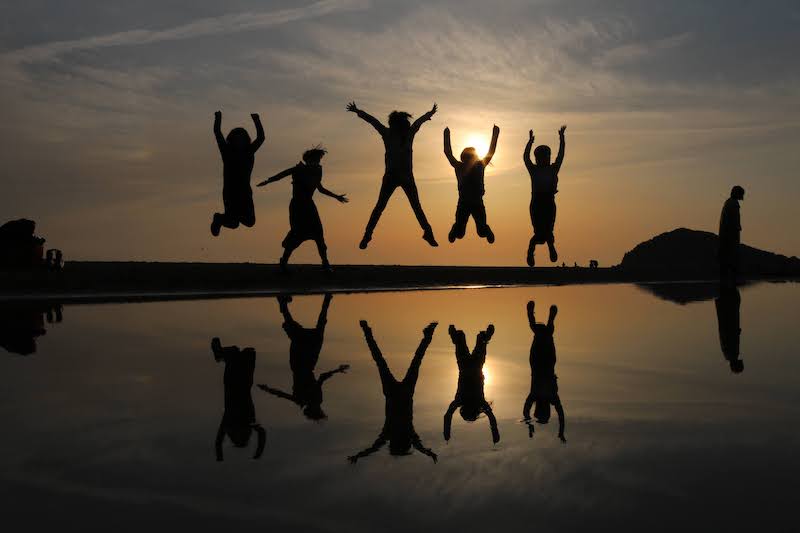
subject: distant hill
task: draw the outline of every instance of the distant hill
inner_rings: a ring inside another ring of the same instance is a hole
[[[717,275],[718,269],[717,253],[718,249],[718,237],[715,233],[679,228],[659,235],[638,245],[624,255],[620,268],[626,272],[662,272],[669,275],[671,280],[678,276],[685,279],[695,276],[704,278]],[[741,274],[748,276],[800,276],[800,259],[773,253],[742,244],[740,254]]]

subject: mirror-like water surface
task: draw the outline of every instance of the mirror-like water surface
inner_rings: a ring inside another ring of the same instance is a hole
[[[797,491],[800,400],[798,286],[762,284],[681,306],[635,286],[592,286],[439,291],[203,301],[69,306],[48,313],[44,306],[4,306],[0,370],[4,378],[0,393],[0,495],[5,522],[30,527],[81,525],[88,530],[133,530],[156,526],[203,530],[258,525],[307,531],[516,530],[539,528],[549,531],[631,529],[794,530]]]

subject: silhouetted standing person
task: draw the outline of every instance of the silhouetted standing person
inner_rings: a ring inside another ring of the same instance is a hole
[[[421,453],[430,457],[436,462],[438,456],[430,449],[425,447],[413,426],[413,397],[421,363],[427,349],[432,339],[437,323],[431,323],[423,331],[423,338],[402,381],[396,381],[373,337],[372,330],[363,319],[360,323],[372,356],[378,368],[385,398],[385,423],[377,439],[371,446],[347,459],[352,463],[376,452],[388,443],[390,454],[396,456],[410,454],[412,447]]]
[[[741,333],[740,322],[740,309],[741,299],[740,294],[735,285],[720,283],[720,294],[715,300],[716,314],[717,314],[720,345],[724,356],[728,362],[733,373],[741,373],[744,369],[744,364],[740,357],[740,337]]]
[[[718,255],[720,267],[720,280],[725,283],[735,284],[739,269],[739,253],[741,229],[740,208],[739,202],[743,200],[745,191],[742,187],[737,185],[732,188],[730,196],[725,202],[721,213],[719,229],[719,251]]]
[[[447,239],[452,243],[464,237],[468,221],[471,215],[475,222],[477,234],[492,244],[496,238],[487,222],[486,210],[483,199],[485,193],[484,180],[485,167],[489,164],[495,152],[500,131],[496,124],[493,128],[491,144],[488,152],[483,158],[479,158],[474,147],[468,147],[463,150],[458,161],[453,155],[449,128],[444,129],[444,152],[451,165],[455,170],[458,187],[459,197],[455,215],[455,220]]]
[[[412,150],[414,137],[424,122],[430,120],[437,110],[436,105],[412,124],[409,113],[394,110],[389,116],[389,127],[385,126],[373,116],[357,108],[355,101],[347,105],[347,111],[355,113],[358,117],[372,125],[381,136],[385,147],[385,170],[378,199],[369,220],[359,247],[365,249],[372,238],[373,232],[391,196],[398,187],[402,188],[407,196],[418,222],[423,230],[423,239],[432,246],[438,246],[431,227],[426,217],[420,202],[412,167],[413,157]]]
[[[476,421],[482,413],[486,414],[490,424],[493,443],[499,442],[500,438],[497,422],[490,404],[485,398],[484,388],[485,380],[483,369],[487,352],[487,345],[494,332],[494,326],[490,324],[485,331],[480,332],[477,336],[474,350],[470,352],[466,342],[466,338],[463,330],[457,330],[452,324],[449,328],[449,334],[454,345],[459,372],[457,390],[454,398],[444,416],[444,427],[443,434],[446,441],[450,440],[453,413],[458,409],[463,419],[469,422]]]
[[[237,127],[230,131],[226,139],[223,135],[221,129],[222,114],[219,110],[215,114],[214,133],[223,162],[223,193],[224,213],[215,213],[212,217],[211,234],[218,237],[221,227],[235,229],[241,224],[251,228],[255,223],[255,213],[250,182],[251,175],[254,165],[254,155],[263,143],[265,139],[264,131],[258,114],[251,114],[257,133],[257,137],[252,143],[248,132],[243,128]]]
[[[558,437],[565,443],[565,415],[558,392],[557,378],[555,374],[556,352],[553,338],[554,330],[554,322],[558,309],[554,304],[550,308],[548,322],[544,324],[536,323],[534,313],[534,302],[530,301],[527,305],[527,313],[530,327],[534,335],[530,351],[531,381],[531,387],[523,408],[523,418],[528,426],[530,438],[534,433],[534,426],[530,411],[535,404],[533,417],[537,423],[546,424],[550,421],[551,407],[555,408],[558,417],[559,427]]]
[[[349,202],[344,194],[338,195],[325,188],[322,184],[322,168],[320,162],[326,151],[320,147],[305,151],[302,157],[303,161],[259,183],[259,187],[278,181],[290,175],[292,176],[292,197],[289,208],[290,229],[283,242],[284,252],[280,260],[281,269],[286,270],[291,253],[307,240],[313,240],[316,244],[324,270],[331,271],[327,255],[327,248],[324,238],[323,228],[319,214],[313,199],[313,195],[316,190],[343,203]]]
[[[558,174],[564,159],[566,126],[562,126],[559,130],[559,149],[555,162],[551,163],[551,150],[549,146],[543,145],[538,146],[534,151],[535,165],[531,160],[530,155],[534,140],[533,129],[529,133],[529,139],[525,149],[523,158],[531,179],[532,191],[532,198],[530,206],[530,215],[534,234],[530,241],[527,254],[527,262],[529,266],[535,266],[535,245],[547,243],[551,262],[556,262],[558,257],[554,242],[554,227],[556,216],[556,210],[555,195],[558,191]]]
[[[347,372],[349,365],[341,365],[336,369],[322,373],[318,379],[315,375],[315,368],[323,345],[325,328],[327,321],[327,313],[333,296],[329,293],[325,295],[315,328],[305,328],[293,319],[288,307],[291,298],[287,296],[278,296],[280,310],[284,318],[283,328],[290,340],[290,365],[293,377],[292,394],[261,384],[259,388],[278,397],[292,401],[302,409],[305,416],[311,420],[321,420],[327,418],[321,406],[323,401],[322,387],[324,383],[335,374]]]
[[[215,448],[217,461],[223,461],[223,453],[222,446],[226,434],[236,448],[246,448],[254,431],[257,436],[257,445],[253,459],[258,459],[262,455],[265,445],[266,434],[264,428],[256,421],[254,404],[252,398],[251,391],[255,367],[256,351],[252,348],[241,349],[236,346],[222,347],[219,337],[212,340],[211,346],[215,360],[224,362],[225,366],[224,377],[224,413],[215,440]]]

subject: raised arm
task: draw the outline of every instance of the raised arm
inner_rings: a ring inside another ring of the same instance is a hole
[[[251,144],[251,150],[255,153],[261,146],[265,140],[265,135],[263,127],[258,114],[250,114],[255,126],[257,135],[255,140]]]
[[[216,111],[214,123],[213,130],[218,147],[221,153],[223,151],[226,145],[226,141],[222,133],[221,128],[221,124],[222,116],[221,111]]]
[[[290,175],[294,172],[295,167],[291,167],[257,184],[258,188],[266,185],[280,180]]]
[[[223,451],[222,447],[224,439],[225,432],[224,431],[224,421],[225,423],[224,416],[218,428],[215,440],[215,450],[216,460],[220,462],[224,459]]]
[[[529,138],[524,150],[523,159],[527,169],[530,171],[534,166],[533,162],[531,160],[531,152],[535,137],[532,129],[529,132]]]
[[[411,130],[414,134],[418,131],[423,123],[431,119],[433,115],[437,112],[438,108],[437,104],[434,102],[432,109],[418,118],[413,124],[412,122]]]
[[[458,408],[460,404],[457,400],[454,400],[449,406],[444,416],[443,436],[446,441],[450,441],[451,432],[452,418],[455,412]]]
[[[494,445],[500,441],[500,436],[497,421],[490,406],[488,402],[484,402],[484,410],[490,423],[490,428],[492,436],[493,441]]]
[[[484,165],[488,165],[490,162],[496,150],[498,140],[500,131],[499,127],[496,125],[493,126],[492,138],[488,152],[483,159]]]
[[[346,107],[347,111],[355,113],[358,117],[367,122],[375,128],[382,136],[385,132],[387,128],[377,119],[371,115],[364,111],[360,109],[356,106],[355,102],[351,102]]]
[[[324,329],[327,322],[327,316],[331,301],[333,297],[332,293],[325,293],[323,301],[320,311],[316,325],[316,329]]]
[[[321,194],[331,197],[337,200],[342,203],[346,203],[350,201],[345,194],[337,194],[327,189],[320,183],[317,187]]]
[[[371,446],[361,451],[354,455],[348,457],[348,461],[353,464],[354,464],[360,459],[368,456],[376,452],[382,448],[386,443],[386,439],[382,433]]]
[[[535,309],[535,305],[534,301],[529,301],[527,305],[527,313],[530,329],[535,332],[535,314],[534,316]]]
[[[455,168],[459,165],[459,161],[454,157],[452,152],[450,131],[449,127],[444,129],[444,153],[450,164]]]
[[[554,164],[556,172],[558,172],[563,162],[565,150],[565,135],[566,125],[563,125],[559,130],[559,148],[557,156]]]
[[[558,415],[559,429],[558,437],[562,442],[566,443],[565,432],[565,416],[562,404],[561,403],[560,398],[557,398],[554,404],[555,409]]]

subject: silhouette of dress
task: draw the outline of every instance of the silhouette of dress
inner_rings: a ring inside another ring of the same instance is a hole
[[[296,248],[303,242],[307,240],[317,241],[323,241],[323,228],[317,208],[313,200],[314,193],[320,185],[322,177],[322,167],[307,165],[301,162],[296,165],[292,172],[292,197],[289,207],[290,230],[282,243],[285,248]]]
[[[564,412],[558,392],[557,378],[555,373],[556,357],[556,351],[553,337],[554,331],[554,322],[557,311],[556,306],[551,306],[547,324],[536,323],[534,313],[534,302],[529,302],[527,310],[530,327],[534,335],[530,351],[531,382],[530,391],[523,406],[523,417],[529,429],[529,436],[533,437],[534,427],[531,415],[531,407],[535,408],[533,418],[540,424],[545,424],[549,422],[551,414],[551,407],[555,408],[558,416],[559,426],[559,438],[564,442],[565,418]]]
[[[715,305],[718,322],[718,330],[721,349],[725,358],[729,363],[732,373],[741,373],[744,369],[744,364],[740,357],[740,311],[741,297],[738,289],[733,285],[720,284],[720,295],[715,299]]]
[[[730,197],[725,202],[721,213],[719,229],[719,257],[721,277],[734,276],[738,273],[739,250],[741,230],[740,205],[737,199]]]

